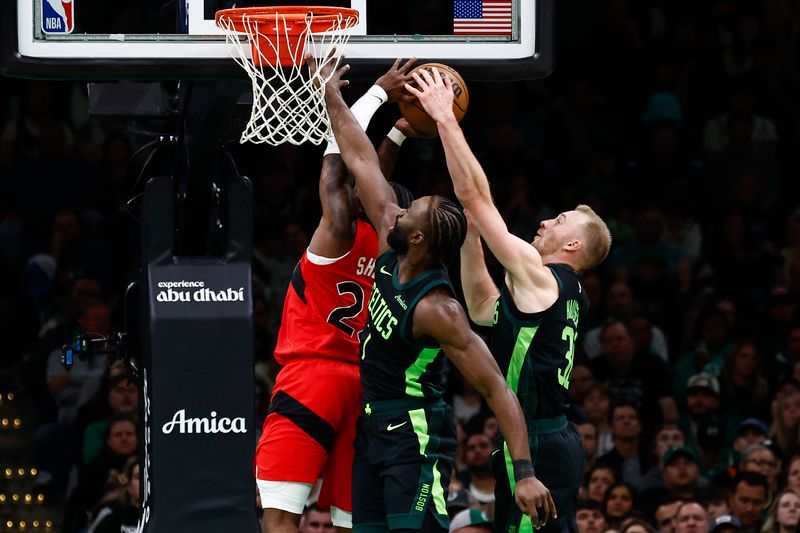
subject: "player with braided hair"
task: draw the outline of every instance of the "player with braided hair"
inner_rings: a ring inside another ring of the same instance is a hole
[[[451,408],[442,401],[442,351],[493,407],[516,467],[516,500],[527,514],[539,506],[555,510],[548,490],[533,477],[525,425],[519,403],[507,385],[486,345],[471,329],[464,310],[456,299],[445,267],[459,249],[466,233],[466,218],[453,202],[437,195],[416,199],[408,209],[400,209],[383,176],[376,152],[344,102],[340,91],[346,66],[337,70],[325,87],[326,101],[332,125],[344,162],[355,178],[364,210],[378,232],[378,256],[372,296],[368,306],[367,326],[362,337],[361,378],[363,393],[363,414],[358,424],[353,475],[353,523],[355,532],[424,530],[430,532],[447,531],[446,496],[456,448],[456,435]],[[315,64],[310,55],[306,60],[313,72]]]

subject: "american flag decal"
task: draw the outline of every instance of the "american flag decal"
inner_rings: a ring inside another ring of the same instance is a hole
[[[512,35],[512,0],[454,0],[454,35]]]

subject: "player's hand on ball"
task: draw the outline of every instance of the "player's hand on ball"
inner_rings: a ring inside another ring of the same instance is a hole
[[[557,511],[553,500],[549,490],[535,477],[529,477],[520,480],[516,483],[515,492],[515,498],[518,505],[523,512],[530,515],[532,523],[535,528],[539,528],[545,525],[550,517],[557,518]]]
[[[409,73],[417,58],[411,58],[401,65],[402,58],[397,58],[389,70],[374,83],[384,89],[388,96],[389,101],[396,102],[401,100],[404,96],[409,97],[405,91],[405,85],[413,80]]]
[[[454,97],[453,89],[449,78],[440,74],[438,68],[431,68],[432,73],[425,69],[411,74],[418,87],[407,84],[405,88],[411,94],[417,97],[424,110],[438,123],[443,122],[448,119],[456,119],[452,109]]]
[[[414,138],[432,138],[436,136],[423,133],[413,128],[405,118],[401,118],[396,121],[394,126],[407,137]]]

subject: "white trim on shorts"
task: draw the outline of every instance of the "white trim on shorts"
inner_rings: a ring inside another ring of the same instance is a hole
[[[305,506],[313,485],[306,483],[282,481],[272,481],[257,479],[256,481],[260,496],[262,509],[271,508],[282,510],[298,515],[302,515]]]
[[[334,506],[330,506],[330,513],[332,518],[332,522],[335,527],[340,527],[349,529],[353,529],[352,518],[352,513],[344,511]]]

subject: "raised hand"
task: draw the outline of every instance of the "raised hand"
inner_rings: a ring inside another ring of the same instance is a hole
[[[437,68],[433,67],[430,72],[424,69],[411,74],[418,87],[406,84],[405,88],[411,94],[417,97],[424,110],[438,123],[443,122],[449,119],[456,120],[452,109],[454,96],[452,85],[448,77],[442,77]]]
[[[316,60],[311,52],[305,54],[305,61],[309,69],[310,76],[314,81],[315,86],[318,87],[322,84],[325,84],[326,91],[331,90],[338,92],[343,87],[349,84],[349,80],[342,79],[342,76],[350,69],[349,65],[345,64],[339,67],[345,60],[345,55],[340,56],[336,61],[331,60],[336,49],[331,49],[318,72]]]
[[[396,102],[408,95],[405,91],[405,85],[412,80],[409,72],[416,61],[416,58],[411,58],[401,65],[402,58],[397,58],[387,72],[377,79],[378,80],[374,83],[384,89],[388,96],[389,101]]]
[[[535,477],[528,477],[517,481],[515,488],[515,498],[518,505],[522,511],[530,516],[534,528],[540,528],[544,526],[550,517],[557,518],[557,512],[556,507],[549,490]]]

